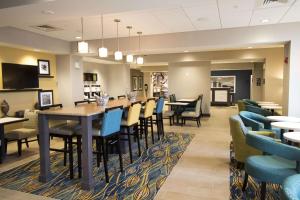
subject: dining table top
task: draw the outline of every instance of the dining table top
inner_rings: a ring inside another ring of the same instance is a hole
[[[23,118],[9,117],[4,117],[0,118],[0,125],[4,125],[14,123],[26,121],[28,120],[27,118]]]
[[[198,100],[194,98],[183,98],[176,101],[179,102],[183,102],[185,103],[194,102]]]
[[[284,116],[267,116],[267,119],[271,120],[269,121],[280,122],[291,122],[300,123],[300,118],[296,117]]]
[[[272,126],[277,128],[289,130],[300,131],[300,123],[290,122],[272,122],[271,124]]]
[[[189,105],[189,103],[183,102],[169,102],[165,104],[167,105],[171,105],[172,107],[172,105],[177,106],[185,106]]]
[[[132,103],[137,102],[145,103],[148,99],[145,97],[137,97],[137,99],[133,102],[127,99],[109,100],[106,106],[99,106],[95,103],[83,104],[75,106],[71,106],[65,107],[58,109],[52,109],[41,111],[40,110],[39,114],[48,115],[53,115],[74,116],[81,116],[79,117],[86,116],[91,116],[104,113],[106,108],[110,108],[114,107],[123,106],[123,108],[125,108],[129,107]]]
[[[282,106],[276,105],[264,105],[260,107],[263,107],[261,108],[268,109],[277,110],[281,110],[282,108]]]
[[[284,133],[284,135],[283,135],[286,140],[293,142],[300,143],[300,132],[286,132],[288,133]]]

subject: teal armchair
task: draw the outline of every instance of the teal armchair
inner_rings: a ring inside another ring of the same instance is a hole
[[[246,105],[245,107],[245,111],[247,111],[261,115],[265,116],[265,117],[274,115],[272,114],[273,113],[269,111],[260,107],[255,106],[251,105]]]
[[[251,105],[258,107],[260,107],[257,102],[249,99],[243,99],[243,100],[246,104]]]
[[[282,188],[283,191],[282,192],[283,196],[282,199],[287,200],[300,200],[300,174],[295,175],[291,176],[284,180],[284,182]]]
[[[251,127],[253,131],[258,131],[271,130],[275,134],[277,138],[280,138],[280,129],[274,128],[272,128],[271,123],[272,122],[265,117],[265,116],[254,113],[247,111],[241,111],[239,114],[246,127]]]
[[[284,180],[288,177],[299,173],[300,169],[300,149],[296,147],[285,144],[278,142],[271,138],[264,136],[256,134],[248,133],[246,136],[246,143],[254,148],[264,152],[264,155],[257,155],[248,157],[245,164],[245,177],[242,191],[246,190],[249,175],[253,177],[261,182],[261,199],[265,199],[266,189],[266,183],[282,184]]]

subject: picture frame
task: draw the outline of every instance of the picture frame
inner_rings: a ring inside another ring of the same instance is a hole
[[[39,71],[39,75],[50,75],[50,62],[51,61],[47,60],[38,59],[38,65]]]
[[[38,93],[38,99],[39,105],[41,108],[46,107],[52,106],[54,104],[53,91],[54,90],[40,90]]]
[[[141,91],[143,90],[143,76],[139,76],[138,79],[138,90]]]
[[[137,76],[133,76],[132,79],[132,89],[133,91],[137,91],[138,89],[138,77]]]

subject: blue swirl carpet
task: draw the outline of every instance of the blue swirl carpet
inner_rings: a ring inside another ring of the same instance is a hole
[[[106,185],[104,173],[104,168],[102,162],[99,168],[97,167],[95,157],[94,162],[93,172],[95,180],[95,187],[93,191],[87,191],[81,190],[80,181],[76,173],[73,180],[69,180],[69,173],[68,166],[63,166],[63,153],[55,153],[51,154],[51,169],[53,174],[53,178],[47,184],[38,182],[39,170],[39,159],[35,160],[6,172],[0,173],[0,187],[59,199],[148,199],[153,199],[164,182],[194,136],[190,134],[168,133],[164,139],[149,147],[148,150],[143,152],[141,157],[138,158],[136,149],[135,159],[134,163],[130,164],[128,154],[123,155],[124,166],[124,172],[119,174],[119,163],[117,155],[109,155],[109,160],[108,165],[110,178],[110,182]],[[78,162],[75,159],[74,164]],[[74,172],[77,172],[77,166]],[[75,153],[74,158],[76,157]]]
[[[234,153],[232,149],[232,145],[231,144],[230,151],[230,199],[233,200],[255,200],[260,199],[260,182],[250,176],[249,176],[248,180],[248,184],[245,192],[243,194],[242,189],[244,177],[244,170],[237,169],[235,163],[234,157]],[[271,183],[267,184],[266,196],[266,200],[280,200],[280,198],[281,186],[276,184],[269,184]]]

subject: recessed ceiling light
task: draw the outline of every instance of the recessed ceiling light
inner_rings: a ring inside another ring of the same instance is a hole
[[[190,51],[186,50],[185,49],[184,53],[188,53]]]
[[[40,50],[38,49],[34,49],[35,52],[40,52]]]
[[[261,22],[264,23],[268,23],[269,21],[269,19],[262,19]]]
[[[81,36],[77,36],[74,38],[78,39],[81,39]]]
[[[44,10],[43,9],[42,14],[49,15],[54,15],[56,13],[54,11],[50,10]]]
[[[250,46],[246,48],[251,49],[254,48]]]

